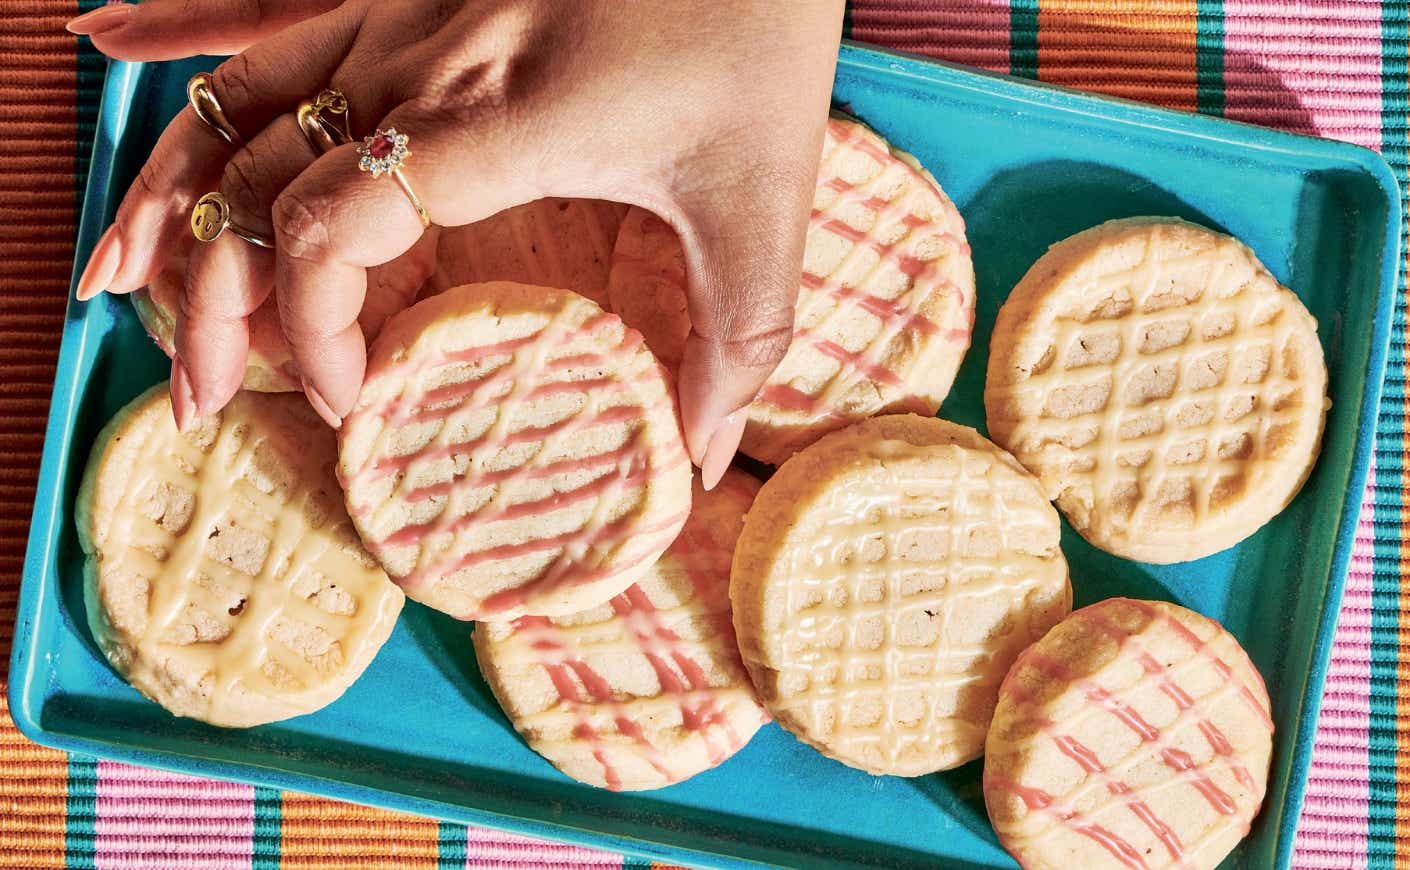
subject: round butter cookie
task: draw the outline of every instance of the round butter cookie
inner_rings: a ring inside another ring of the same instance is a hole
[[[481,221],[460,227],[442,229],[436,271],[427,289],[432,293],[465,284],[492,281],[510,281],[572,290],[608,309],[607,286],[613,248],[627,205],[588,199],[546,198],[511,208]]]
[[[1035,482],[1014,460],[967,427],[914,414],[877,417],[824,437],[785,462],[763,487],[746,520],[734,558],[730,594],[741,654],[765,705],[785,728],[833,759],[873,773],[915,776],[955,767],[980,755],[1002,677],[1017,654],[1070,612],[1071,600],[1066,563],[1059,548],[1059,518]]]
[[[413,248],[392,262],[368,270],[368,285],[358,320],[367,341],[373,340],[388,317],[412,303],[436,266],[436,234],[440,229],[432,227]],[[302,379],[280,325],[276,299],[272,292],[250,316],[247,323],[250,333],[243,389],[264,392],[302,391]],[[131,294],[132,303],[142,325],[168,358],[174,355],[175,317],[186,280],[187,259],[184,254],[173,258],[149,285]]]
[[[971,339],[976,285],[962,217],[931,175],[909,155],[890,148],[883,138],[859,123],[835,116],[828,123],[808,230],[792,342],[784,358],[750,407],[741,450],[755,458],[775,465],[828,432],[877,414],[907,410],[933,416],[948,393]],[[685,272],[679,240],[662,220],[629,215],[618,238],[608,296],[627,322],[643,332],[654,352],[663,360],[678,360],[691,323],[685,309]]]
[[[704,492],[695,480],[692,511],[679,537],[640,580],[607,603],[565,618],[522,617],[512,622],[478,623],[473,634],[479,667],[508,716],[532,748],[573,779],[613,790],[650,789],[676,783],[721,763],[745,745],[767,719],[739,658],[731,619],[728,593],[731,558],[744,516],[760,486],[756,480],[731,468],[713,491]]]
[[[648,210],[633,206],[625,213],[612,255],[610,273],[607,287],[611,309],[628,324],[641,332],[648,347],[671,374],[677,371],[691,326],[686,292],[687,280],[684,252],[672,226]]]
[[[403,604],[403,595],[360,544],[347,517],[334,474],[335,436],[299,396],[239,392],[218,415],[197,419],[187,434],[176,431],[166,383],[148,390],[118,413],[98,436],[78,495],[75,520],[85,561],[85,596],[92,637],[114,668],[139,691],[174,713],[224,727],[247,727],[313,712],[335,700],[359,676],[389,636]]]
[[[1159,602],[1112,599],[1078,610],[1020,656],[1004,681],[986,746],[983,783],[987,811],[1003,846],[1029,870],[1085,868],[1215,868],[1248,831],[1264,797],[1271,756],[1273,726],[1264,682],[1236,640],[1215,622],[1180,606]]]
[[[358,402],[340,430],[340,473],[351,515],[366,545],[411,598],[459,618],[508,620],[521,615],[562,616],[600,605],[640,578],[677,535],[689,512],[691,471],[668,378],[635,331],[572,291],[493,281],[456,288],[429,298],[392,318],[372,347]]]
[[[1279,285],[1247,247],[1230,237],[1171,218],[1137,218],[1109,222],[1056,243],[1026,274],[1000,310],[992,338],[985,393],[988,428],[994,439],[1034,473],[1077,531],[1097,547],[1122,557],[1153,563],[1183,562],[1223,550],[1253,533],[1287,505],[1307,478],[1316,459],[1327,407],[1327,375],[1315,321],[1293,292]]]

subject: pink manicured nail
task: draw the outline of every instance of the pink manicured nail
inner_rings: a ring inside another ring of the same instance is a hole
[[[66,24],[66,29],[73,34],[90,36],[109,32],[125,24],[135,10],[135,6],[124,3],[114,3],[93,10],[73,19]]]
[[[740,409],[726,416],[711,436],[700,465],[702,487],[708,491],[714,488],[727,470],[737,450],[748,419],[745,409]]]
[[[343,420],[334,412],[318,390],[309,383],[306,378],[301,378],[302,389],[311,406],[328,425],[335,430],[340,428]]]
[[[107,288],[117,273],[122,259],[122,244],[116,226],[109,228],[100,239],[93,251],[77,286],[76,297],[79,301],[87,301]]]
[[[173,359],[170,390],[173,407],[173,414],[178,430],[182,432],[187,431],[196,414],[195,400],[188,373],[184,365],[179,359]]]

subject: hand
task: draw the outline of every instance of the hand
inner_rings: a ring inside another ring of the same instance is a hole
[[[80,297],[143,287],[185,235],[191,204],[207,190],[221,189],[241,223],[275,238],[274,254],[226,234],[193,254],[178,328],[173,373],[173,400],[186,415],[220,409],[239,385],[247,339],[246,319],[272,287],[310,401],[335,426],[354,404],[365,368],[365,346],[356,321],[366,288],[366,270],[403,254],[422,236],[422,224],[397,183],[359,171],[351,144],[317,156],[290,114],[300,100],[332,85],[347,95],[356,136],[391,126],[412,136],[405,173],[436,224],[454,227],[543,196],[593,197],[642,205],[673,224],[686,250],[692,324],[678,379],[687,446],[707,485],[717,481],[739,444],[745,407],[781,358],[789,342],[806,223],[826,116],[842,13],[841,0],[639,3],[544,0],[260,0],[212,0],[199,8],[183,0],[149,0],[136,7],[108,7],[72,23],[106,53],[122,59],[167,58],[219,49],[243,50],[215,71],[212,88],[246,143],[240,150],[226,145],[186,109],[167,128],[94,253],[79,286]]]

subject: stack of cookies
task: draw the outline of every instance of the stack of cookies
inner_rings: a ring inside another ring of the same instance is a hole
[[[137,688],[175,713],[240,727],[313,711],[335,699],[385,642],[405,597],[468,621],[485,681],[527,743],[569,777],[612,790],[660,788],[725,762],[771,719],[826,756],[876,775],[921,776],[984,757],[985,800],[1000,840],[1026,867],[1214,867],[1248,830],[1264,796],[1273,741],[1269,701],[1261,678],[1236,640],[1213,621],[1174,604],[1114,598],[1074,612],[1059,513],[1096,548],[1146,563],[1190,560],[1237,544],[1288,505],[1314,465],[1326,408],[1326,371],[1312,316],[1236,239],[1170,218],[1114,220],[1053,245],[1009,295],[993,332],[984,399],[990,436],[934,417],[972,340],[976,282],[962,217],[928,171],[863,125],[840,115],[829,120],[807,239],[792,346],[749,409],[742,452],[777,468],[765,483],[736,468],[707,493],[686,458],[672,381],[689,328],[685,259],[673,228],[645,210],[589,201],[547,199],[441,235],[433,269],[421,253],[387,269],[388,311],[363,325],[374,339],[359,401],[334,439],[297,397],[245,392],[220,414],[178,434],[160,387],[125,408],[99,439],[78,504],[92,631],[109,660]],[[282,389],[300,381],[276,339],[252,360],[247,387]],[[155,286],[142,302],[144,320],[160,340],[167,291]]]

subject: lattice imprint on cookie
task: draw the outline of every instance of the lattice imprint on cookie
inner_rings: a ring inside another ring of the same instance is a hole
[[[134,687],[175,713],[223,726],[250,726],[311,712],[334,700],[356,679],[389,635],[404,599],[355,538],[333,474],[334,438],[300,396],[239,393],[221,414],[199,419],[189,433],[176,432],[165,383],[147,392],[117,414],[98,437],[76,505],[80,543],[85,553],[85,598],[93,637],[113,665]]]
[[[1059,521],[1034,480],[1014,460],[970,429],[932,418],[898,415],[872,419],[824,437],[789,460],[765,486],[748,517],[732,570],[731,597],[742,656],[766,705],[784,727],[832,758],[877,774],[919,775],[956,766],[978,756],[1002,675],[1018,652],[1066,614],[1072,603],[1065,562],[1058,545]]]
[[[1247,831],[1265,795],[1273,728],[1264,681],[1235,640],[1217,624],[1181,606],[1113,598],[1074,613],[1021,655],[1006,676],[986,743],[984,789],[989,814],[1002,843],[1027,868],[1105,866],[1215,868]]]
[[[392,320],[372,351],[359,402],[341,430],[340,470],[354,521],[372,553],[413,598],[460,618],[508,620],[518,615],[566,615],[604,602],[639,577],[677,534],[688,512],[690,471],[671,390],[663,370],[621,320],[571,291],[501,282],[460,287],[427,299]]]
[[[1326,372],[1314,320],[1295,296],[1277,283],[1245,246],[1226,236],[1172,219],[1141,218],[1110,222],[1058,243],[1033,266],[1002,307],[995,328],[984,396],[991,434],[1037,475],[1077,530],[1097,546],[1122,556],[1153,562],[1187,561],[1226,548],[1255,531],[1291,501],[1314,464],[1326,409]]]
[[[707,494],[695,482],[692,513],[679,537],[640,580],[608,602],[576,614],[555,618],[521,617],[511,622],[482,622],[475,627],[474,640],[479,666],[504,710],[529,745],[566,774],[587,783],[613,790],[649,789],[675,783],[721,763],[742,747],[767,719],[741,663],[730,617],[728,590],[731,555],[742,521],[759,484],[746,474],[730,468],[719,486]]]
[[[935,413],[947,393],[970,342],[975,299],[973,268],[961,216],[930,174],[909,155],[892,149],[883,138],[856,121],[834,116],[827,128],[806,240],[791,342],[783,359],[751,406],[741,450],[756,459],[776,464],[829,431],[875,414],[902,412]],[[654,353],[664,361],[678,361],[691,326],[686,306],[686,268],[679,240],[669,225],[642,209],[630,211],[617,240],[609,289],[615,310],[644,334]]]

